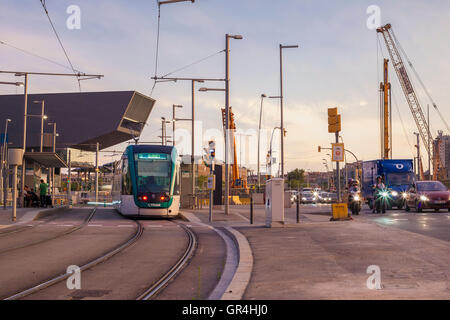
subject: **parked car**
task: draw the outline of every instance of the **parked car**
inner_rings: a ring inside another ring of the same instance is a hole
[[[317,202],[317,198],[313,193],[313,192],[308,191],[306,192],[302,192],[301,199],[301,203],[305,204],[308,203],[315,203]]]
[[[420,212],[424,209],[433,209],[437,212],[442,209],[447,209],[450,213],[450,192],[445,185],[438,181],[417,181],[411,186],[406,194],[406,205],[405,207],[406,211],[410,211],[413,208],[416,212]]]

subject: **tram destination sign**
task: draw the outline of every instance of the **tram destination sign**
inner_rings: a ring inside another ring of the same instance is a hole
[[[138,155],[138,159],[147,160],[167,160],[167,156],[169,155],[162,153],[139,153]]]

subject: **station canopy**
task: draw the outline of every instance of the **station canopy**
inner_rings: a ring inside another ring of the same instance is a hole
[[[56,139],[56,150],[61,156],[63,163],[67,161],[65,154],[60,152],[69,148],[90,151],[95,151],[97,142],[101,150],[140,136],[154,106],[156,100],[135,91],[114,91],[108,92],[57,93],[43,94],[28,94],[28,101],[27,114],[32,116],[27,118],[27,128],[26,157],[31,156],[37,163],[55,164],[60,160],[49,155],[38,156],[30,152],[38,153],[40,146],[40,137],[41,123],[39,115],[41,114],[41,104],[35,102],[44,100],[45,112],[48,118],[44,125],[44,135],[48,136],[53,134],[53,128],[50,124],[56,122],[57,131],[58,135]],[[7,139],[9,147],[22,147],[24,114],[24,94],[0,95],[0,122],[4,123],[7,118],[13,120],[9,123]],[[52,151],[53,139],[44,139],[50,141],[44,143],[44,152]]]

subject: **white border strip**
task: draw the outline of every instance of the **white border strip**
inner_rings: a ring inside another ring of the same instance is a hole
[[[226,230],[232,234],[236,241],[239,251],[239,262],[238,267],[235,273],[231,282],[221,299],[224,300],[240,300],[242,299],[250,280],[253,267],[253,257],[252,253],[251,248],[246,237],[242,234],[234,229],[230,227],[225,227]]]
[[[241,300],[250,281],[253,265],[253,255],[248,241],[245,236],[236,230],[230,227],[223,227],[226,231],[224,232],[208,224],[202,223],[200,219],[190,212],[180,212],[188,221],[211,228],[222,237],[226,245],[227,254],[226,255],[226,262],[219,282],[208,297],[208,300]]]

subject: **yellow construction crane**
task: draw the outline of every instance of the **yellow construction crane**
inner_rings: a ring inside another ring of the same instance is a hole
[[[230,137],[233,142],[233,157],[232,172],[232,176],[231,187],[237,189],[243,188],[247,190],[247,185],[246,180],[240,179],[239,166],[238,168],[237,160],[236,141],[234,133],[235,133],[236,127],[234,119],[234,114],[230,106],[230,112],[229,127]],[[224,133],[227,134],[226,125],[226,112],[225,108],[221,108]]]
[[[382,159],[392,159],[392,133],[391,94],[391,85],[388,78],[388,66],[389,60],[384,58],[384,66],[383,70],[384,78],[384,82],[380,83],[380,112],[381,120],[380,118],[381,128],[381,135]]]
[[[425,92],[430,99],[435,109],[438,113],[448,130],[450,131],[448,124],[438,109],[425,86],[406,55],[395,35],[390,24],[387,24],[377,29],[377,32],[382,34],[391,59],[392,64],[395,70],[405,96],[412,113],[424,145],[430,158],[433,153],[433,138],[429,128],[429,124],[426,120],[413,86],[410,79],[404,63],[399,51],[399,47],[414,72]],[[439,153],[434,151],[433,180],[442,177],[441,163]]]

